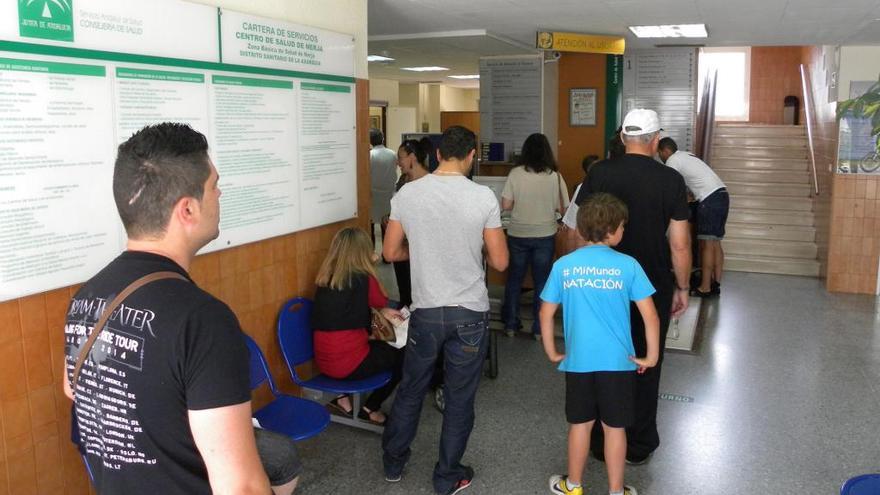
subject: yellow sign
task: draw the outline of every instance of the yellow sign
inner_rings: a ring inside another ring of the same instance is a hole
[[[555,50],[565,52],[600,53],[608,54],[623,55],[625,48],[625,39],[621,37],[581,34],[577,33],[551,32],[539,31],[537,33],[536,44],[538,48],[546,50]]]

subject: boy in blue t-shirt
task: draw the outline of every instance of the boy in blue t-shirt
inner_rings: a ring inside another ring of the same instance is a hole
[[[598,193],[587,197],[577,213],[577,228],[587,245],[556,261],[541,295],[543,301],[540,313],[542,341],[548,358],[559,365],[558,369],[565,372],[566,384],[565,411],[570,428],[568,439],[568,476],[555,475],[550,478],[550,491],[560,495],[583,495],[582,476],[590,443],[590,434],[596,419],[600,418],[605,436],[605,457],[611,495],[637,495],[637,491],[624,483],[626,444],[626,428],[634,419],[635,374],[657,365],[659,350],[659,319],[651,297],[655,290],[637,260],[610,248],[620,242],[628,216],[627,206],[612,194]],[[635,303],[645,323],[648,356],[635,358],[630,325],[630,301]],[[563,304],[563,319],[566,354],[558,354],[554,337],[554,316],[559,304]]]

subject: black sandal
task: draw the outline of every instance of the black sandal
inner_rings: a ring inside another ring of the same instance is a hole
[[[327,403],[327,406],[334,410],[340,414],[350,417],[352,413],[351,409],[345,410],[338,401],[342,398],[347,397],[347,395],[341,395]]]
[[[387,414],[385,420],[381,421],[382,422],[371,419],[370,414],[379,411],[371,411],[364,406],[358,413],[358,418],[379,426],[384,426],[387,422]]]

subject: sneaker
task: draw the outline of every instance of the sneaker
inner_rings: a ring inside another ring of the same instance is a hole
[[[567,482],[567,476],[559,475],[552,475],[549,480],[549,487],[551,492],[558,495],[583,495],[583,486],[579,486],[574,488],[569,488]]]
[[[624,489],[623,491],[624,495],[638,495],[638,491],[632,486],[630,485],[624,485]]]
[[[465,470],[464,477],[457,482],[445,495],[453,495],[461,492],[466,489],[470,486],[474,476],[474,471],[471,467],[467,466],[462,466]]]
[[[401,481],[402,477],[402,469],[398,470],[392,470],[385,466],[384,473],[384,478],[386,482],[392,483],[396,483]]]
[[[628,455],[626,458],[626,464],[636,466],[645,464],[649,462],[653,454],[653,452],[641,458],[630,458]]]
[[[515,336],[516,332],[514,329],[505,329],[505,331],[504,332],[507,337],[511,338]]]

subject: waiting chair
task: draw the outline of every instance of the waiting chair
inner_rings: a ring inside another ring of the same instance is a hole
[[[840,495],[876,495],[880,494],[880,474],[865,474],[850,479],[843,484],[840,491]]]
[[[244,335],[250,355],[250,383],[252,391],[267,381],[274,400],[270,403],[252,414],[265,429],[287,435],[297,441],[309,438],[321,432],[329,425],[330,415],[322,405],[310,400],[279,393],[270,374],[265,358],[255,341],[248,336]]]
[[[357,414],[361,407],[360,394],[377,389],[388,383],[391,378],[391,372],[383,372],[362,380],[340,380],[318,374],[309,379],[300,378],[295,367],[313,360],[313,341],[310,320],[312,301],[298,296],[286,302],[281,309],[278,318],[278,337],[282,353],[292,378],[295,383],[304,388],[334,394],[350,394],[352,398],[352,416],[331,415],[331,421],[338,423],[379,433],[383,432],[384,427],[358,418]]]

